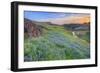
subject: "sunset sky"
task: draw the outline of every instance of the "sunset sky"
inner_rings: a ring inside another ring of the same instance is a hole
[[[80,24],[78,23],[82,24],[85,23],[90,22],[90,14],[86,13],[69,13],[65,12],[67,13],[59,12],[38,12],[34,11],[36,12],[30,11],[24,11],[24,18],[25,18],[36,21],[41,22],[49,22],[60,25],[73,23],[77,23]]]

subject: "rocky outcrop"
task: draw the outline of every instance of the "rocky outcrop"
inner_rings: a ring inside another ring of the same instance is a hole
[[[38,25],[34,24],[36,23],[28,19],[24,18],[24,34],[25,34],[30,37],[39,37],[42,33],[42,28]]]

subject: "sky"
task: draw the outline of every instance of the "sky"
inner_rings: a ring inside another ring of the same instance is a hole
[[[61,24],[70,23],[74,23],[72,22],[77,23],[84,23],[85,21],[88,22],[90,21],[90,15],[85,13],[71,13],[57,12],[46,12],[32,11],[24,11],[24,18],[26,18],[34,21],[45,22],[49,22],[57,24]]]

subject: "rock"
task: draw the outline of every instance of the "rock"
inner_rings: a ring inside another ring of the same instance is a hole
[[[38,25],[34,24],[36,23],[28,19],[24,18],[24,33],[28,35],[30,37],[39,37],[42,33],[42,28]]]

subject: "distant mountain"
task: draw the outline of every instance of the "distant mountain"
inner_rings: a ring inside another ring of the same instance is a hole
[[[80,24],[65,24],[63,25],[65,29],[74,31],[85,30],[90,30],[90,25],[88,25],[82,24],[84,25]]]
[[[79,30],[83,30],[84,31],[84,30],[90,30],[90,22],[85,22],[82,24],[71,23],[71,24],[63,24],[63,25],[57,25],[57,24],[54,24],[50,22],[37,22],[37,21],[29,20],[29,19],[24,18],[24,23],[25,23],[25,31],[27,29],[27,30],[32,30],[31,32],[36,36],[36,35],[38,35],[38,33],[36,33],[36,31],[39,32],[39,34],[42,32],[42,30],[44,28],[46,29],[45,27],[43,27],[43,25],[54,25],[55,26],[56,25],[56,26],[63,26],[65,29],[67,29],[67,30],[71,30],[71,31],[79,31]],[[29,25],[28,27],[27,25]],[[31,29],[33,27],[33,29]],[[33,30],[35,30],[33,31]],[[29,33],[29,31],[28,32]],[[34,31],[35,31],[35,32]],[[36,33],[36,34],[35,33]]]

